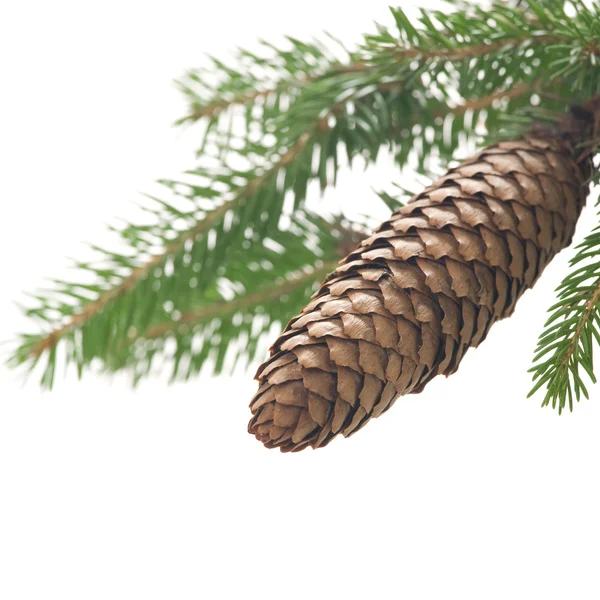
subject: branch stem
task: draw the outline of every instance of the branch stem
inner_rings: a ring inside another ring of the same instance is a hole
[[[442,59],[451,61],[456,60],[462,60],[470,58],[474,58],[498,51],[506,47],[517,46],[529,41],[539,44],[555,43],[563,40],[562,36],[552,35],[546,35],[534,36],[528,35],[512,38],[506,38],[490,44],[482,44],[470,46],[465,46],[457,48],[438,49],[429,51],[416,48],[405,48],[398,45],[393,47],[393,50],[397,52],[400,59]]]
[[[303,273],[299,276],[274,285],[270,288],[264,289],[257,292],[236,298],[230,301],[203,306],[191,311],[182,314],[178,320],[159,324],[149,327],[145,332],[133,339],[154,339],[177,334],[182,327],[193,325],[200,322],[234,313],[264,301],[272,300],[293,292],[301,286],[311,281],[319,281],[336,268],[337,262],[331,261],[323,264],[323,266],[308,273]]]
[[[30,357],[35,358],[56,345],[60,339],[73,330],[84,325],[86,321],[102,310],[107,304],[128,292],[144,277],[168,258],[181,250],[189,240],[193,240],[198,236],[208,230],[217,222],[224,217],[229,210],[241,207],[257,190],[264,183],[279,172],[280,168],[290,164],[294,159],[306,146],[312,134],[307,132],[272,166],[261,175],[249,182],[247,186],[233,198],[209,213],[205,218],[166,247],[163,252],[155,255],[145,263],[137,267],[119,284],[100,295],[96,300],[84,305],[81,311],[71,317],[65,324],[56,328],[37,343],[30,352]],[[316,130],[322,130],[327,127],[327,118],[318,121]]]
[[[417,48],[405,48],[401,46],[394,46],[392,50],[399,60],[412,59],[426,59],[463,60],[469,58],[473,58],[497,51],[507,46],[519,45],[527,41],[535,41],[535,43],[549,43],[561,41],[560,36],[552,35],[532,36],[524,36],[511,39],[506,39],[490,44],[483,44],[452,49],[445,49],[430,51],[421,50]],[[262,90],[252,90],[238,95],[228,100],[224,99],[219,99],[193,111],[187,116],[181,119],[180,123],[192,121],[194,122],[206,117],[214,117],[223,111],[234,105],[245,105],[260,98],[265,98],[274,93],[280,92],[284,89],[294,87],[303,87],[326,75],[327,73],[298,79],[294,81],[284,80],[284,86],[278,85]],[[366,61],[362,60],[346,65],[338,65],[328,74],[361,72],[374,70],[374,66]],[[595,47],[587,49],[592,53],[598,54]]]
[[[579,341],[583,331],[592,316],[597,304],[600,303],[600,278],[594,286],[592,294],[585,304],[585,310],[581,320],[578,325],[570,342],[569,346],[562,359],[561,364],[560,377],[562,377],[568,368],[568,364],[570,361],[579,345]]]

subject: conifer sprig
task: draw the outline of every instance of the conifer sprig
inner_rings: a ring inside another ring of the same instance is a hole
[[[555,119],[567,106],[600,92],[600,10],[597,4],[527,1],[514,8],[500,1],[487,8],[459,5],[452,12],[423,11],[413,23],[400,8],[391,9],[392,21],[368,36],[352,51],[328,39],[305,42],[288,37],[280,46],[263,41],[257,51],[239,50],[231,63],[213,57],[206,68],[191,71],[178,82],[188,101],[188,111],[179,123],[193,125],[199,133],[197,164],[179,181],[163,181],[165,195],[148,200],[149,223],[130,223],[117,232],[124,252],[98,249],[98,261],[77,264],[80,274],[35,295],[35,304],[25,310],[40,328],[23,336],[10,362],[32,366],[45,358],[44,385],[51,385],[59,353],[82,373],[95,360],[108,370],[131,369],[139,379],[160,359],[175,362],[177,376],[195,374],[210,356],[222,365],[237,326],[231,325],[227,334],[211,334],[201,315],[211,314],[205,303],[225,306],[227,299],[216,292],[248,256],[263,252],[263,240],[288,235],[289,219],[303,218],[314,187],[324,190],[336,184],[338,173],[358,162],[371,165],[385,148],[400,168],[409,164],[427,175],[452,160],[459,145],[509,135],[540,119]],[[250,300],[278,288],[269,270],[261,270],[232,302],[243,307],[235,313],[236,320],[255,317]],[[265,302],[268,323],[284,321],[283,313],[293,314],[298,306]],[[303,265],[288,262],[285,273],[299,272],[312,261],[303,254]],[[196,359],[189,339],[202,334],[204,343]],[[192,332],[184,344],[183,325],[172,315],[183,317]],[[169,355],[167,338],[186,350]]]
[[[539,339],[534,358],[534,365],[531,370],[535,384],[529,395],[530,396],[543,387],[546,391],[542,404],[544,406],[550,405],[561,413],[567,406],[572,412],[575,401],[579,402],[582,396],[589,399],[589,394],[585,380],[587,377],[594,385],[597,381],[594,365],[594,347],[600,343],[600,226],[597,226],[577,248],[577,252],[570,262],[570,271],[557,289],[558,301],[549,309],[550,315],[544,326],[544,330]]]

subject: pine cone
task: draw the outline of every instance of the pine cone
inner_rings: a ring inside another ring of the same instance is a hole
[[[324,446],[339,433],[349,436],[390,408],[400,394],[419,393],[433,376],[454,373],[467,350],[482,343],[493,323],[511,314],[519,297],[531,287],[554,255],[570,243],[587,194],[591,163],[589,153],[577,157],[575,143],[590,138],[591,118],[574,111],[556,130],[535,130],[515,141],[504,141],[488,147],[449,172],[392,215],[330,274],[298,317],[292,319],[271,349],[271,356],[257,371],[259,388],[250,405],[253,414],[248,430],[268,447],[291,451]]]

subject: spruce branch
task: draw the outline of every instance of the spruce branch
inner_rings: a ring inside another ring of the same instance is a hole
[[[161,265],[170,256],[180,251],[188,240],[192,240],[198,235],[210,227],[215,221],[221,217],[229,210],[230,204],[224,204],[213,212],[205,219],[165,248],[163,252],[155,255],[148,261],[138,266],[116,286],[102,293],[95,301],[87,303],[82,307],[81,311],[71,316],[65,324],[56,328],[33,346],[29,355],[34,359],[44,352],[55,346],[63,337],[74,329],[80,327],[88,320],[92,318],[112,301],[127,293],[143,278],[153,269]]]
[[[233,369],[241,357],[252,364],[262,339],[275,326],[282,327],[291,312],[306,302],[326,269],[335,264],[348,246],[365,235],[361,225],[349,223],[345,220],[326,221],[307,212],[294,217],[289,230],[276,233],[263,244],[237,251],[214,282],[202,295],[191,298],[186,309],[164,311],[144,330],[131,330],[112,353],[104,368],[110,370],[130,370],[135,381],[148,374],[157,360],[167,363],[172,370],[171,377],[185,379],[204,368],[217,372]]]
[[[207,117],[212,118],[227,110],[237,106],[245,106],[261,101],[267,101],[270,97],[286,93],[290,93],[292,89],[299,90],[319,79],[319,77],[337,73],[349,73],[366,71],[367,66],[361,61],[345,65],[333,63],[330,71],[321,75],[307,75],[292,81],[286,79],[278,82],[271,87],[260,89],[250,89],[227,98],[219,97],[203,104],[199,104],[197,100],[192,100],[189,114],[179,120],[176,124],[193,123],[199,121]],[[180,86],[185,89],[185,84],[181,82]]]
[[[249,308],[257,305],[259,306],[292,293],[303,287],[308,283],[316,284],[337,265],[337,261],[325,262],[322,266],[305,273],[293,274],[292,278],[277,282],[258,291],[253,293],[239,296],[225,303],[219,303],[203,306],[183,314],[175,321],[170,321],[151,326],[148,330],[140,335],[138,339],[150,340],[175,335],[185,329],[211,319],[223,317],[239,311],[245,311]]]
[[[217,207],[187,231],[180,234],[176,240],[166,246],[161,253],[155,254],[145,262],[135,267],[130,274],[113,287],[105,291],[96,299],[83,305],[80,311],[73,315],[63,324],[57,327],[34,344],[30,348],[29,357],[35,359],[53,347],[67,334],[78,328],[101,311],[112,301],[127,293],[152,270],[162,265],[171,256],[180,252],[187,242],[192,242],[200,235],[208,231],[230,211],[239,210],[243,205],[258,189],[272,178],[282,169],[293,163],[298,156],[308,145],[312,137],[330,131],[329,118],[340,114],[347,100],[331,107],[330,112],[316,122],[311,131],[302,134],[293,146],[288,150],[268,169],[251,181],[230,200]],[[468,101],[453,108],[447,109],[447,113],[460,114],[469,110],[479,110],[492,105],[496,100],[504,98],[515,98],[531,90],[527,85],[521,84],[507,91],[501,90],[475,101]],[[382,92],[393,90],[401,85],[401,81],[390,81],[379,86],[377,91]],[[438,109],[435,114],[440,117],[443,113]]]
[[[319,177],[322,188],[329,182],[321,167],[324,159],[315,174],[311,165],[314,152],[314,139],[329,131],[329,117],[335,115],[337,125],[341,123],[341,104],[335,104],[328,113],[299,134],[289,148],[284,146],[281,154],[275,153],[266,159],[265,164],[246,172],[232,171],[213,175],[219,183],[228,185],[231,197],[223,202],[212,187],[191,186],[192,192],[191,202],[198,208],[195,193],[200,192],[200,200],[209,200],[217,206],[208,211],[201,211],[201,219],[192,216],[190,228],[180,232],[174,241],[164,245],[163,249],[140,264],[135,264],[126,277],[120,277],[113,271],[104,269],[104,279],[112,283],[94,291],[97,298],[74,307],[70,304],[48,305],[44,302],[29,313],[50,323],[56,311],[67,316],[66,321],[45,334],[24,336],[12,359],[13,365],[29,361],[34,364],[43,353],[48,353],[47,372],[53,372],[55,357],[54,349],[60,340],[68,338],[70,358],[81,366],[95,357],[108,358],[116,343],[115,338],[122,337],[132,325],[133,314],[143,295],[152,294],[152,288],[167,290],[173,287],[173,277],[165,275],[164,266],[168,259],[177,259],[180,263],[187,243],[193,244],[189,252],[193,254],[199,240],[206,250],[208,233],[215,233],[216,239],[209,264],[198,265],[198,271],[210,269],[207,281],[214,277],[217,269],[227,258],[229,247],[240,243],[244,237],[235,234],[251,227],[262,236],[277,226],[283,203],[278,200],[267,214],[261,204],[266,200],[272,202],[274,193],[283,195],[289,189],[293,189],[297,199],[296,209],[303,203],[309,179]],[[82,344],[89,336],[87,325],[96,320],[99,324],[92,328],[95,338],[103,327],[108,327],[109,334],[104,343],[93,351],[88,343],[88,354],[75,349],[77,338],[73,335],[78,329],[83,335]],[[304,170],[304,177],[285,178],[282,190],[278,190],[274,184],[279,173],[293,167]],[[122,232],[122,237],[140,240],[147,231],[131,225]],[[77,295],[80,285],[68,283],[56,291],[73,299]],[[167,213],[157,219],[167,222],[179,213],[167,203],[158,201]],[[111,324],[122,311],[127,312],[126,327],[115,329]],[[113,269],[132,264],[123,257],[106,254],[112,259]],[[150,321],[155,310],[144,297],[143,321]],[[232,223],[229,231],[224,231],[224,219],[232,214]],[[360,150],[364,139],[358,142],[352,149],[348,149],[349,155]],[[337,147],[330,144],[329,151],[337,155]],[[181,265],[176,275],[185,279]],[[197,175],[207,175],[205,170],[190,172]],[[246,180],[245,186],[234,182],[241,178]],[[261,217],[268,215],[267,227]],[[187,277],[203,275],[191,272]],[[175,186],[179,182],[164,182]],[[300,159],[305,166],[296,165]],[[248,203],[256,204],[248,209]],[[119,300],[124,300],[118,305],[114,304]]]
[[[293,88],[301,89],[319,79],[318,75],[303,77],[294,81],[283,80],[273,87],[262,89],[250,89],[227,98],[220,97],[200,105],[196,102],[190,106],[190,113],[179,120],[178,124],[198,121],[207,117],[212,118],[224,111],[239,105],[244,106],[251,103],[266,99],[270,96],[284,93]],[[397,45],[394,58],[399,61],[418,58],[423,60],[442,59],[450,61],[476,57],[494,52],[507,46],[513,46],[532,41],[530,37],[523,37],[512,39],[506,39],[499,43],[465,47],[454,50],[450,50],[445,48],[432,51],[422,51],[415,48],[405,49]],[[363,73],[371,69],[375,74],[375,69],[362,60],[346,65],[336,65],[328,72],[320,76],[325,77],[340,73]],[[535,39],[535,43],[543,43],[560,41],[559,37],[539,36]],[[588,50],[596,52],[595,46],[590,45]],[[185,83],[180,83],[181,87],[185,89]]]
[[[206,117],[215,117],[221,112],[236,105],[244,105],[268,97],[268,96],[282,91],[278,88],[271,88],[271,89],[247,91],[229,99],[219,99],[200,107],[194,108],[192,112],[178,121],[178,125],[188,122],[195,122]]]
[[[516,8],[499,2],[485,9],[468,5],[447,14],[437,11],[422,11],[416,22],[410,22],[401,9],[392,9],[393,26],[381,26],[356,49],[336,53],[325,43],[288,38],[284,47],[264,42],[257,53],[239,50],[232,64],[212,58],[210,67],[187,73],[179,83],[190,107],[181,122],[201,124],[197,164],[179,181],[164,181],[170,199],[152,198],[148,210],[152,224],[131,223],[117,232],[128,251],[100,251],[101,263],[79,264],[90,283],[62,281],[35,296],[36,305],[25,312],[42,325],[42,333],[24,334],[11,362],[33,366],[43,355],[48,359],[43,383],[50,386],[61,342],[68,362],[75,364],[80,372],[98,358],[107,369],[132,368],[138,377],[147,373],[154,356],[163,356],[163,337],[140,338],[154,327],[166,331],[185,315],[191,316],[223,301],[218,282],[235,279],[236,262],[263,251],[263,240],[286,235],[284,222],[303,214],[311,183],[317,182],[322,191],[336,183],[338,172],[359,158],[372,165],[382,149],[387,148],[400,168],[410,163],[426,175],[452,160],[460,142],[480,143],[485,138],[502,138],[541,119],[555,121],[568,103],[600,92],[597,58],[600,45],[599,6],[577,6],[577,15],[568,19],[559,4],[530,1]],[[212,341],[204,320],[197,326],[190,322],[190,330],[204,332],[205,348],[197,360],[179,333],[164,336],[177,339],[179,360],[191,360],[186,376],[198,370],[213,348],[222,359],[234,334],[218,335]],[[303,265],[287,261],[288,274],[315,264],[302,251]],[[285,319],[275,303],[268,303],[269,321]],[[233,298],[252,298],[259,290],[246,286]],[[268,289],[269,270],[259,270],[264,290]]]
[[[162,265],[170,257],[180,252],[187,242],[192,242],[199,236],[208,232],[230,212],[240,211],[246,202],[251,199],[282,170],[290,166],[307,147],[314,137],[329,131],[329,118],[340,114],[347,101],[332,105],[329,112],[315,122],[308,130],[301,133],[295,143],[281,155],[271,159],[271,163],[253,179],[249,179],[247,185],[237,190],[233,197],[206,214],[188,230],[179,234],[176,240],[165,246],[161,252],[154,255],[145,262],[135,267],[128,276],[124,278],[115,286],[104,291],[94,301],[84,304],[80,311],[70,317],[67,322],[55,328],[30,347],[28,355],[31,359],[35,359],[45,352],[53,348],[65,335],[82,326],[111,302],[132,290],[140,280],[147,276],[152,270]],[[386,91],[399,86],[401,82],[387,82],[381,87]]]
[[[204,72],[191,72],[179,84],[190,98],[190,112],[182,121],[187,122],[208,119],[204,135],[213,134],[216,145],[229,143],[233,122],[229,119],[225,138],[219,136],[216,117],[235,106],[243,107],[246,128],[259,126],[263,134],[276,133],[278,116],[290,106],[303,103],[300,97],[305,89],[319,89],[322,84],[338,74],[354,74],[364,79],[378,80],[415,62],[443,72],[452,63],[468,65],[468,69],[487,68],[491,62],[487,57],[502,58],[512,65],[507,80],[509,84],[518,78],[528,78],[530,67],[524,67],[521,73],[515,70],[514,54],[535,53],[530,61],[533,65],[549,46],[560,48],[560,60],[568,59],[567,49],[594,55],[596,45],[588,42],[579,48],[573,46],[572,31],[555,31],[557,23],[553,13],[533,20],[522,12],[495,4],[487,13],[477,9],[446,15],[437,11],[422,11],[418,32],[408,21],[401,9],[392,9],[398,33],[380,26],[377,35],[367,36],[365,44],[356,52],[345,51],[345,62],[334,57],[327,47],[317,42],[309,44],[290,39],[291,49],[283,50],[270,44],[262,44],[272,55],[267,58],[240,49],[236,65],[228,66],[213,59],[214,64],[224,75],[224,81],[212,86],[204,81]],[[486,91],[501,87],[497,75],[502,73],[503,67],[497,64],[494,68],[498,73],[487,72],[483,84],[477,84],[477,78],[465,77],[471,86],[487,86]],[[266,83],[254,73],[259,69],[267,72]],[[498,85],[489,86],[492,77],[498,79]],[[201,84],[202,92],[193,92]],[[206,150],[206,138],[200,150]],[[469,90],[481,95],[483,90]]]
[[[534,365],[530,370],[533,374],[534,385],[528,396],[535,394],[540,388],[545,387],[546,392],[541,406],[550,405],[561,413],[568,403],[569,410],[573,411],[574,401],[579,402],[582,395],[589,400],[589,394],[582,375],[586,375],[592,383],[596,383],[594,364],[594,346],[600,343],[600,244],[600,224],[592,232],[577,248],[577,252],[570,262],[571,270],[557,289],[558,295],[557,302],[548,310],[551,314],[545,324],[543,332],[540,336],[534,358]]]
[[[87,321],[92,318],[112,301],[127,293],[143,278],[147,276],[149,272],[163,264],[169,257],[181,251],[188,241],[193,241],[200,235],[208,231],[218,222],[222,220],[229,211],[239,209],[247,199],[251,197],[259,188],[271,178],[275,176],[280,169],[291,163],[294,159],[305,147],[310,137],[306,136],[298,140],[297,144],[288,150],[274,166],[252,181],[230,200],[217,207],[187,231],[180,234],[176,240],[165,247],[161,253],[153,255],[148,261],[134,268],[130,274],[114,287],[105,291],[94,301],[86,304],[63,325],[58,327],[37,342],[31,349],[30,356],[34,359],[57,344],[59,340],[74,329],[80,327]]]
[[[539,86],[538,82],[529,83],[521,82],[506,89],[497,90],[485,96],[467,100],[453,108],[451,112],[458,114],[468,111],[479,111],[492,106],[497,102],[501,100],[513,100],[534,92],[538,90]],[[436,116],[442,116],[439,112]]]

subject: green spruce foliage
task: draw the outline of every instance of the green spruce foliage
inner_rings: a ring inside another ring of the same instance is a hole
[[[457,2],[449,12],[424,11],[413,21],[399,8],[392,8],[389,24],[379,25],[352,51],[328,35],[316,42],[287,38],[277,45],[264,40],[256,53],[240,49],[230,62],[211,57],[209,67],[188,72],[178,83],[189,106],[179,125],[194,128],[200,138],[195,165],[177,181],[161,181],[165,195],[147,200],[148,221],[128,224],[117,230],[123,252],[95,247],[96,261],[77,263],[73,278],[36,293],[25,311],[35,325],[33,332],[22,334],[9,362],[32,369],[41,361],[42,385],[51,388],[59,359],[82,373],[93,366],[108,372],[129,370],[135,381],[158,369],[169,368],[173,378],[188,378],[203,369],[219,373],[264,358],[267,339],[303,306],[319,281],[367,230],[367,224],[321,215],[307,202],[315,193],[335,186],[339,170],[373,164],[382,150],[387,150],[400,168],[410,165],[426,176],[453,162],[460,147],[518,134],[535,121],[556,121],[570,104],[582,102],[600,92],[600,8],[597,3],[527,0],[516,3],[497,2],[486,8]],[[534,367],[535,391],[543,387],[544,403],[561,409],[588,394],[584,378],[594,381],[593,350],[600,339],[600,226],[577,249],[539,342]],[[391,210],[404,193],[378,193]]]

